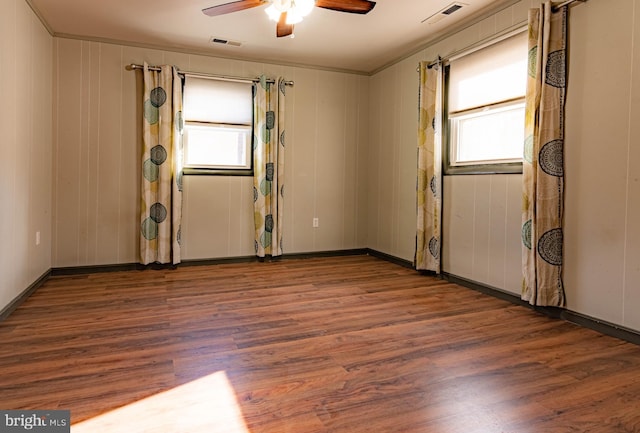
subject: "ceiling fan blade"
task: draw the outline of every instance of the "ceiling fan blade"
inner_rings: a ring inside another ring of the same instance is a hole
[[[374,1],[364,0],[316,0],[316,6],[322,8],[343,12],[362,14],[366,14],[372,10],[376,4]]]
[[[236,1],[219,5],[210,7],[202,10],[205,15],[212,16],[216,16],[230,13],[240,11],[251,8],[263,5],[263,4],[268,3],[268,0],[240,0]]]
[[[283,12],[280,16],[279,20],[277,24],[276,31],[277,37],[283,37],[288,36],[293,34],[294,26],[293,24],[287,24],[286,21],[287,17],[287,13]]]

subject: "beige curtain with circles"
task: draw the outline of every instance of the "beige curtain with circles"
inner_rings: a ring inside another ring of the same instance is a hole
[[[565,296],[562,277],[563,261],[564,167],[564,113],[566,82],[567,28],[567,6],[555,11],[552,2],[546,2],[538,9],[531,9],[529,13],[528,31],[529,37],[529,60],[526,99],[525,142],[523,169],[523,192],[522,247],[523,277],[522,299],[536,306],[565,306]]]
[[[443,82],[442,65],[438,63],[430,67],[427,62],[419,62],[419,102],[418,149],[417,208],[417,222],[415,264],[416,269],[440,273],[441,230],[442,164],[441,148],[442,118],[442,96]]]
[[[284,166],[285,144],[285,80],[280,78],[274,83],[269,82],[263,75],[255,86],[254,101],[254,214],[255,232],[255,252],[257,256],[263,258],[267,256],[275,257],[283,255],[282,230],[284,208]]]
[[[175,264],[180,263],[180,237],[182,194],[182,185],[181,166],[183,121],[182,116],[182,82],[175,67],[164,65],[159,72],[150,70],[146,62],[143,69],[144,81],[143,110],[143,140],[141,196],[140,247],[140,264],[156,263],[165,264],[170,263]]]

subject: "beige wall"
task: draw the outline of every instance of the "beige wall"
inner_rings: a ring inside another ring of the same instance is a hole
[[[368,133],[368,77],[350,74],[232,60],[84,41],[55,38],[55,115],[54,130],[53,267],[62,267],[136,262],[138,258],[139,157],[140,151],[136,92],[140,89],[140,72],[125,71],[125,65],[132,63],[173,64],[184,70],[236,76],[281,75],[296,83],[287,89],[287,129],[284,250],[289,253],[351,249],[366,247],[366,168],[365,150]],[[185,179],[183,214],[183,259],[202,259],[253,255],[254,251],[253,231],[252,180],[247,177],[215,177],[192,176]],[[312,228],[312,217],[320,218],[319,228]]]
[[[566,255],[565,282],[569,309],[635,329],[640,331],[640,200],[640,0],[617,0],[615,1],[593,1],[572,9],[570,33],[571,49],[566,127],[566,214],[565,247]]]
[[[30,285],[51,268],[51,186],[52,39],[23,0],[1,0],[0,5],[0,112],[0,205],[0,298],[0,311]],[[39,246],[35,241],[38,230],[41,236]]]
[[[442,264],[445,271],[464,278],[518,294],[522,279],[520,250],[521,240],[521,202],[522,192],[521,175],[487,175],[483,176],[445,176],[443,188],[445,196],[443,210],[443,251]]]
[[[371,130],[368,162],[369,166],[369,187],[367,191],[368,215],[368,247],[393,256],[409,260],[413,260],[415,246],[416,206],[415,186],[416,182],[417,81],[416,62],[409,68],[410,61],[390,67],[371,78],[371,102],[369,111]]]
[[[570,55],[566,121],[565,283],[569,310],[640,331],[640,208],[640,62],[640,0],[596,0],[570,8]],[[526,21],[527,9],[539,5],[539,0],[523,0],[371,77],[371,100],[372,147],[377,150],[371,159],[371,183],[379,173],[387,182],[369,190],[369,247],[409,260],[413,258],[414,230],[403,213],[414,206],[415,179],[405,174],[414,170],[416,137],[405,130],[416,124],[415,97],[405,97],[415,91],[418,60],[430,60],[465,48]],[[521,286],[520,267],[520,175],[486,175],[482,176],[446,176],[444,180],[443,267],[446,272],[518,294]],[[384,107],[374,106],[384,100]]]

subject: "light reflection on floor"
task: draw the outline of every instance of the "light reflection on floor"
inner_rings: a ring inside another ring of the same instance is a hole
[[[197,433],[201,432],[214,433],[250,433],[245,423],[233,388],[223,370],[164,392],[154,395],[71,426],[71,433],[107,433],[180,432]]]

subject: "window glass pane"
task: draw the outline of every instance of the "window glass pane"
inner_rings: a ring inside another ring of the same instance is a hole
[[[452,165],[459,165],[496,162],[521,161],[523,153],[524,111],[524,102],[496,108],[480,110],[462,115],[450,117],[453,140],[451,160]]]
[[[249,127],[199,126],[186,124],[185,128],[184,141],[184,166],[191,168],[236,168],[247,169],[251,168],[251,131]]]
[[[450,112],[454,112],[486,105],[515,98],[524,97],[526,89],[527,65],[527,44],[526,31],[450,62],[449,91],[448,103]]]

